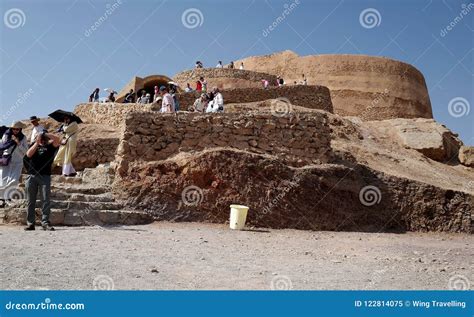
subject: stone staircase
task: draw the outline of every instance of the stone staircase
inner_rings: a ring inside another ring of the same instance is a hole
[[[153,222],[153,217],[145,212],[127,209],[122,202],[116,200],[111,192],[111,185],[114,178],[114,174],[112,168],[107,164],[90,169],[87,168],[75,177],[66,177],[58,175],[52,175],[51,198],[51,210],[50,221],[52,225],[79,226],[100,225],[130,225],[145,224]],[[26,220],[26,202],[22,199],[16,199],[0,209],[0,224],[14,223],[21,224],[25,224]],[[38,200],[36,204],[36,222],[39,223],[41,218],[41,202]],[[24,196],[24,180],[18,190],[19,196]],[[21,179],[25,179],[26,175]]]

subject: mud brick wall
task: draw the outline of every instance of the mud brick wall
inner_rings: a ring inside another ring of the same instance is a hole
[[[135,113],[129,114],[126,119],[116,158],[121,173],[126,173],[129,162],[142,162],[163,160],[181,152],[192,152],[221,147],[226,147],[261,154],[275,155],[292,165],[301,166],[306,164],[327,162],[330,154],[330,130],[326,113],[322,112],[313,112],[279,117],[268,114],[253,113],[249,114],[234,113],[214,114],[199,114],[189,113],[167,114]]]

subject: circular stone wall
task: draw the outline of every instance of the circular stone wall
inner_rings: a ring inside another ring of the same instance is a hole
[[[411,65],[401,62],[386,58],[361,55],[327,55],[305,56],[301,57],[289,50],[276,54],[246,58],[242,61],[247,69],[282,76],[288,84],[301,81],[303,73],[306,77],[309,85],[321,85],[329,88],[335,113],[346,116],[358,116],[365,120],[380,120],[394,118],[432,118],[432,109],[425,81],[421,72]],[[241,61],[235,62],[238,66]]]
[[[244,88],[258,88],[262,87],[262,79],[265,79],[269,81],[271,85],[276,85],[276,76],[260,72],[244,70],[223,68],[204,68],[200,69],[195,69],[186,71],[179,73],[174,77],[174,81],[178,83],[183,90],[188,82],[194,90],[196,87],[196,82],[202,75],[208,83],[208,87],[209,89],[215,86],[221,89]]]

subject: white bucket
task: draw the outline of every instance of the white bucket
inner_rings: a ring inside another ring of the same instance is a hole
[[[230,205],[231,210],[230,213],[230,228],[233,229],[237,230],[241,230],[244,228],[249,207],[241,205]]]

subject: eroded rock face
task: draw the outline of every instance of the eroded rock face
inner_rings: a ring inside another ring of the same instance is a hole
[[[382,174],[362,165],[342,165],[326,164],[292,168],[278,160],[242,151],[228,150],[218,150],[204,152],[184,158],[131,166],[128,174],[117,184],[119,192],[128,199],[128,204],[145,209],[159,220],[222,222],[229,220],[229,204],[242,204],[251,207],[247,222],[251,225],[275,228],[288,228],[320,230],[390,231],[394,230],[471,232],[471,214],[470,207],[474,201],[472,195],[462,192],[447,190],[410,180]]]
[[[469,167],[473,167],[474,169],[474,147],[472,146],[461,146],[460,150],[459,151],[459,159],[462,164]]]
[[[118,196],[127,200],[130,206],[146,210],[160,220],[225,222],[229,215],[229,205],[235,203],[248,205],[253,212],[249,219],[251,225],[276,228],[290,228],[320,230],[347,230],[380,231],[394,230],[471,232],[471,210],[474,188],[474,174],[465,168],[443,164],[425,157],[418,150],[401,145],[397,123],[381,121],[365,122],[356,118],[351,120],[319,110],[308,112],[298,112],[279,117],[269,113],[229,113],[218,115],[187,114],[146,116],[141,113],[130,114],[126,120],[117,158],[118,176],[113,186]],[[418,126],[431,129],[433,123],[405,120],[412,123],[410,132]]]
[[[391,134],[400,144],[406,148],[415,149],[431,159],[442,162],[456,162],[459,150],[462,144],[458,136],[444,126],[431,119],[393,119],[379,122],[378,126],[385,129],[387,134]]]

